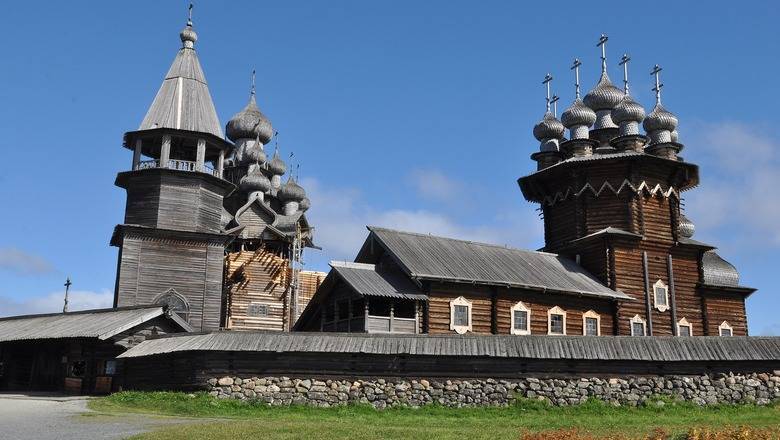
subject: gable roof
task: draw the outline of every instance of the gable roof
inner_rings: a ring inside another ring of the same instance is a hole
[[[427,300],[427,296],[408,278],[399,273],[379,272],[374,264],[353,263],[332,261],[329,266],[353,289],[360,295],[369,296],[406,299]]]
[[[81,338],[94,338],[105,340],[166,313],[163,306],[144,306],[109,309],[100,309],[63,313],[16,316],[4,318],[0,318],[0,342],[46,339]],[[169,317],[185,331],[192,331],[191,327],[173,312]]]
[[[138,130],[145,130],[159,128],[170,128],[211,134],[221,139],[223,138],[222,129],[208,87],[205,76],[194,48],[190,47],[182,47],[178,52]]]
[[[366,243],[370,243],[373,238],[392,256],[410,277],[420,280],[433,280],[501,286],[586,295],[605,298],[626,300],[631,299],[628,295],[605,286],[583,268],[571,260],[552,253],[515,249],[496,245],[414,233],[369,226],[370,236]],[[365,253],[362,249],[357,260]]]

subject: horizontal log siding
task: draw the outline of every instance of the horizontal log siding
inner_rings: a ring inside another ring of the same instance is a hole
[[[452,333],[450,326],[450,301],[460,296],[464,297],[472,302],[472,331],[476,333],[491,334],[491,292],[488,287],[472,285],[432,284],[429,296],[429,334]]]
[[[225,259],[227,278],[229,282],[227,303],[229,308],[225,328],[233,330],[284,330],[285,317],[287,312],[285,304],[285,298],[290,279],[289,260],[264,249],[254,251],[244,251],[229,253]],[[268,306],[268,317],[248,316],[248,308],[251,303],[256,303]]]
[[[748,334],[744,299],[741,296],[722,293],[716,294],[708,294],[704,301],[708,322],[707,329],[708,335],[713,336],[719,335],[719,327],[723,321],[727,321],[732,327],[734,336],[747,336]]]

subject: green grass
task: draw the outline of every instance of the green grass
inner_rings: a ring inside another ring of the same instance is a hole
[[[657,427],[674,434],[683,433],[693,427],[749,426],[754,428],[777,427],[780,423],[780,404],[764,407],[746,405],[704,407],[667,401],[663,407],[652,405],[636,408],[622,407],[616,408],[597,401],[591,401],[576,407],[552,407],[536,401],[521,401],[509,408],[470,408],[454,409],[431,406],[418,409],[395,408],[379,411],[367,406],[349,406],[336,408],[286,407],[269,407],[264,404],[215,399],[205,394],[196,394],[194,398],[182,393],[156,392],[152,393],[125,392],[90,401],[90,408],[103,413],[131,412],[211,419],[182,425],[170,426],[154,432],[133,437],[139,439],[234,439],[245,438],[282,439],[438,439],[518,439],[521,433],[573,428],[598,435],[619,433],[632,436],[644,436]]]

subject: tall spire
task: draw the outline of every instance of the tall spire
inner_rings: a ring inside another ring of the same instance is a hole
[[[607,69],[606,58],[606,42],[608,41],[608,37],[602,33],[596,46],[601,48],[601,69],[602,73],[605,73]]]
[[[582,64],[581,61],[577,58],[575,58],[572,66],[570,69],[575,71],[575,98],[578,99],[580,98],[580,89],[579,72],[579,68]]]
[[[655,93],[656,105],[661,105],[661,89],[663,85],[660,81],[660,73],[663,69],[657,64],[656,64],[651,71],[651,75],[655,75],[655,85],[652,89]]]
[[[549,113],[550,111],[551,100],[550,91],[550,82],[552,81],[553,77],[548,73],[547,73],[542,83],[542,84],[546,86],[546,112]]]
[[[624,76],[623,80],[624,84],[624,92],[627,96],[629,94],[629,90],[628,69],[628,63],[631,59],[628,54],[624,54],[621,59],[619,65],[623,66]]]

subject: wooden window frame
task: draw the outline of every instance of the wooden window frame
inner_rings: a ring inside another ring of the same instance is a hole
[[[583,323],[582,335],[586,335],[587,324],[587,318],[592,318],[596,319],[597,323],[597,332],[596,336],[601,336],[600,327],[601,329],[601,322],[600,315],[593,310],[589,310],[582,315],[582,325]]]
[[[677,326],[677,335],[680,336],[681,334],[680,328],[684,327],[688,327],[688,330],[689,336],[693,336],[693,327],[691,323],[684,317],[678,321]]]
[[[718,335],[724,337],[729,337],[734,336],[734,334],[733,327],[726,321],[724,321],[719,325],[718,329],[719,329]],[[723,335],[723,330],[727,330],[725,329],[729,330],[730,335]]]
[[[472,316],[472,302],[464,297],[461,296],[450,301],[450,330],[454,331],[458,334],[462,334],[472,331],[472,325],[473,321]],[[466,306],[468,310],[468,326],[459,325],[455,325],[455,306]]]
[[[646,320],[641,317],[641,316],[637,314],[629,320],[630,331],[630,335],[633,336],[647,336],[647,324]],[[637,323],[641,323],[643,327],[643,335],[635,335],[634,332],[634,324]]]
[[[547,315],[548,315],[547,323],[548,331],[548,335],[567,335],[566,328],[567,322],[567,312],[559,306],[555,306],[555,307],[548,309]],[[552,330],[551,321],[552,315],[562,315],[562,333],[553,333]]]
[[[654,283],[653,288],[653,304],[655,308],[661,312],[664,312],[670,309],[669,302],[669,290],[668,286],[660,279]],[[657,291],[658,288],[662,288],[664,292],[665,304],[659,304],[657,300],[658,296]]]
[[[517,302],[510,310],[510,333],[514,335],[531,335],[531,309],[521,302]],[[515,311],[525,311],[527,316],[526,321],[526,329],[515,329]]]

